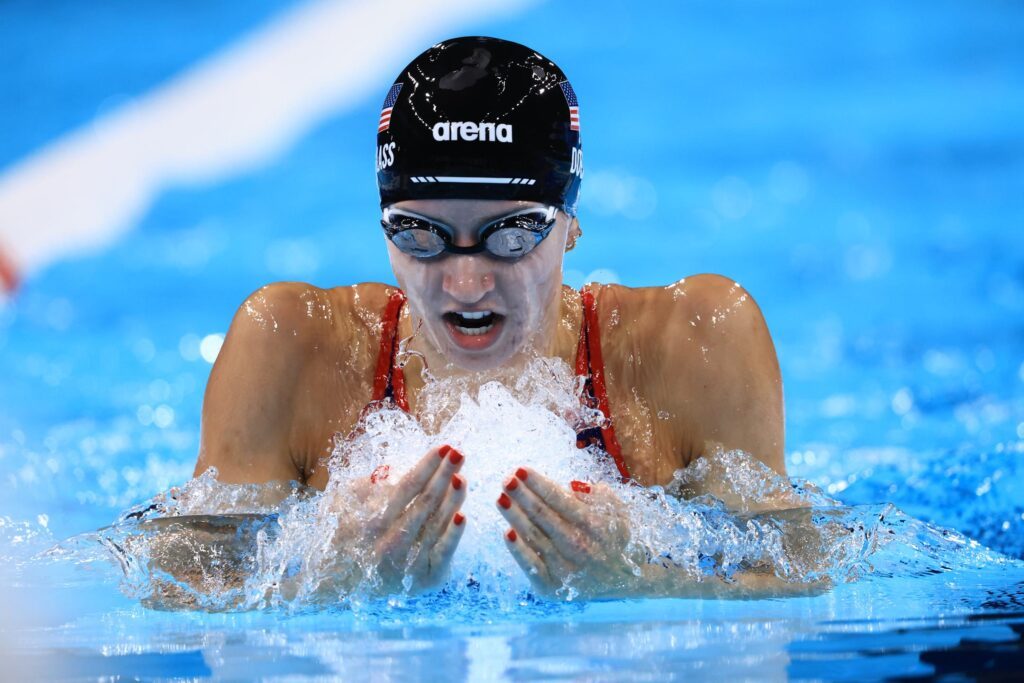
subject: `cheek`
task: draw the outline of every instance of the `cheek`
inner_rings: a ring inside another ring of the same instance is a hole
[[[392,269],[399,286],[411,300],[420,303],[430,300],[441,287],[442,281],[442,274],[440,269],[416,260],[399,252],[392,247],[390,251]]]
[[[527,259],[510,267],[503,278],[503,288],[510,302],[516,302],[516,308],[520,309],[522,318],[530,324],[534,324],[541,317],[553,298],[560,292],[562,276],[560,259],[548,256],[547,258]]]

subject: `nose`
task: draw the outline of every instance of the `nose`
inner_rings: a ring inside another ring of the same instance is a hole
[[[495,279],[492,265],[488,259],[478,256],[461,255],[448,257],[444,266],[443,288],[446,293],[460,303],[471,304],[478,302],[494,289]]]

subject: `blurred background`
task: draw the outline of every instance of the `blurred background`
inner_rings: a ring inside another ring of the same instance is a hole
[[[704,0],[646,3],[501,0],[361,2],[86,2],[10,0],[0,4],[0,279],[7,291],[0,306],[0,549],[46,542],[107,524],[124,508],[189,478],[195,460],[203,387],[234,310],[247,294],[271,280],[304,280],[323,287],[392,279],[380,233],[374,173],[375,129],[381,101],[398,70],[429,44],[459,34],[493,35],[525,43],[559,63],[578,92],[586,167],[580,207],[585,236],[566,260],[566,280],[661,286],[698,272],[720,272],[741,282],[760,303],[776,341],[787,391],[787,461],[793,475],[811,478],[848,503],[892,501],[919,517],[953,527],[1013,555],[1024,550],[1024,181],[1024,3],[990,0],[831,3]]]

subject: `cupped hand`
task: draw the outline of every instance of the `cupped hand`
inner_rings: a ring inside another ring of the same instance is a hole
[[[507,482],[497,504],[510,527],[504,538],[508,549],[540,593],[561,595],[563,588],[583,597],[608,597],[628,594],[637,578],[634,572],[636,565],[627,555],[630,538],[629,515],[625,505],[609,486],[575,481],[568,487],[563,487],[531,469],[520,468]]]
[[[360,547],[346,549],[365,556],[374,575],[377,592],[385,594],[400,592],[418,593],[438,587],[446,578],[452,557],[465,528],[464,517],[459,511],[466,495],[466,482],[458,473],[464,460],[463,455],[449,445],[429,450],[423,458],[395,484],[388,484],[388,466],[378,468],[359,488],[366,492],[384,487],[388,501],[365,524],[358,539],[337,537],[335,542],[341,545],[354,542]]]

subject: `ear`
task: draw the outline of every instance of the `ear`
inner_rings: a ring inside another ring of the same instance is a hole
[[[567,252],[572,250],[576,245],[576,241],[581,237],[583,233],[579,223],[578,217],[573,216],[571,219],[568,226],[568,231],[565,251]]]

